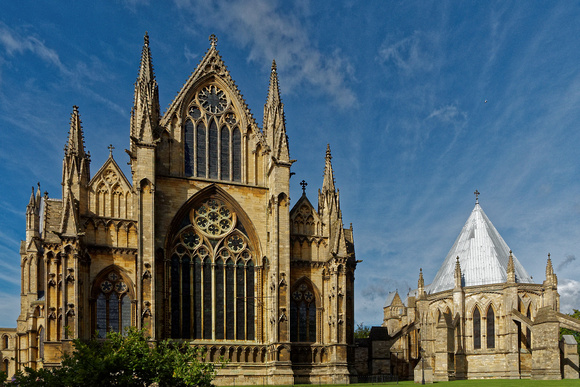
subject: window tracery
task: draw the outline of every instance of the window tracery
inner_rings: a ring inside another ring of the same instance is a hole
[[[316,334],[317,323],[316,306],[316,297],[311,283],[304,280],[296,286],[291,295],[291,342],[313,342],[317,341]]]
[[[107,332],[123,332],[132,324],[132,298],[129,290],[129,286],[126,281],[115,269],[109,271],[105,276],[101,276],[95,281],[93,294],[95,298],[95,309],[94,327],[97,332],[97,337],[102,338],[106,337]]]
[[[215,85],[210,84],[198,91],[188,107],[184,130],[184,174],[188,176],[241,182],[241,133],[238,125],[239,121],[225,92]]]
[[[173,240],[170,256],[170,270],[171,334],[172,338],[217,340],[254,340],[255,336],[255,284],[254,255],[248,237],[235,212],[221,200],[209,198],[191,210],[182,223],[182,228]]]

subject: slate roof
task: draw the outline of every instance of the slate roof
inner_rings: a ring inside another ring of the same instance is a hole
[[[462,286],[486,285],[507,282],[507,271],[510,249],[477,202],[472,212],[431,284],[426,287],[426,292],[430,294],[453,289],[455,284],[454,275],[456,257],[459,257],[462,275]],[[521,283],[533,283],[532,278],[513,254],[516,282]]]

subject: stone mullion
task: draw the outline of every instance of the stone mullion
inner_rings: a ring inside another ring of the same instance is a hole
[[[215,271],[216,265],[215,260],[213,260],[211,264],[211,291],[212,295],[211,299],[212,309],[212,340],[216,341],[215,340],[216,336],[216,308],[217,310],[216,303],[216,275]],[[218,178],[219,176],[219,169],[218,171]]]
[[[255,339],[259,342],[263,342],[263,330],[262,332],[263,324],[263,315],[264,303],[265,299],[263,293],[263,281],[262,277],[263,273],[262,267],[255,266],[255,299],[257,302],[255,303],[256,315],[256,326]]]

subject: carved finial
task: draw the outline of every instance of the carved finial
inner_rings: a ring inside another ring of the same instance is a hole
[[[144,37],[144,45],[147,46],[149,45],[149,38],[148,33],[146,30]]]
[[[218,40],[215,34],[211,34],[209,37],[209,42],[210,40],[211,47],[215,48],[217,45]]]
[[[305,194],[305,190],[307,185],[308,185],[306,181],[304,180],[302,180],[300,184],[302,186],[303,194],[304,196]]]
[[[277,68],[276,62],[277,61],[273,60],[272,65],[271,72],[276,72]]]
[[[476,204],[478,204],[478,197],[480,194],[480,193],[477,189],[474,191],[474,195],[476,196]]]
[[[109,151],[109,156],[112,157],[112,153],[115,148],[111,143],[108,147]]]

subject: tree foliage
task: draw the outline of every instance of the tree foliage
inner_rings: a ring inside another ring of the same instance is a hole
[[[202,387],[211,386],[211,382],[215,376],[216,364],[202,361],[205,353],[184,343],[165,340],[156,344],[150,341],[143,331],[131,327],[125,334],[109,333],[106,340],[92,339],[88,341],[74,340],[74,350],[72,355],[64,355],[61,368],[33,370],[29,368],[16,374],[13,383],[22,386],[149,386],[154,383],[161,387],[166,386],[189,386],[196,385]]]
[[[356,339],[368,338],[370,333],[371,328],[370,326],[366,326],[362,323],[358,323],[354,333],[355,340]]]
[[[560,328],[560,338],[564,335],[570,335],[574,336],[578,344],[578,350],[580,354],[580,332],[578,332],[565,328]],[[574,309],[573,308],[573,313],[569,314],[572,317],[576,319],[580,320],[580,310]]]

